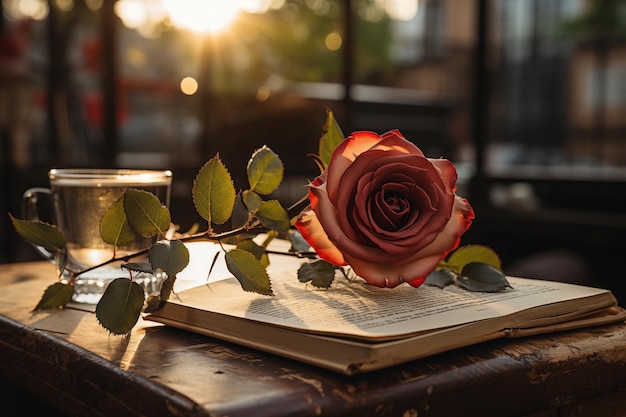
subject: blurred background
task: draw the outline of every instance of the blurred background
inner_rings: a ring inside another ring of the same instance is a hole
[[[455,162],[459,175],[459,194],[469,199],[478,216],[461,244],[486,244],[498,251],[509,274],[583,283],[610,288],[626,302],[621,260],[626,221],[626,0],[0,0],[0,263],[42,259],[13,232],[7,213],[21,216],[21,194],[29,187],[48,185],[47,172],[51,167],[111,167],[172,169],[174,176],[171,212],[183,231],[202,220],[193,209],[191,190],[195,174],[217,152],[233,175],[238,189],[246,188],[245,166],[254,149],[266,144],[281,156],[287,177],[275,196],[287,205],[304,195],[304,185],[319,172],[309,153],[315,153],[328,107],[333,111],[345,134],[366,129],[381,133],[397,128],[430,157],[443,157]]]

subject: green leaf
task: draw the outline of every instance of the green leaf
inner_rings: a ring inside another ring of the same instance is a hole
[[[168,208],[162,204],[158,198],[153,194],[142,190],[129,189],[124,192],[123,200],[124,208],[128,221],[134,230],[143,236],[149,237],[161,234],[165,234],[169,229],[171,222],[171,216]]]
[[[262,225],[273,230],[285,232],[290,229],[291,225],[289,217],[286,211],[277,200],[264,201],[254,215],[261,221]]]
[[[25,240],[33,245],[40,246],[52,252],[60,252],[66,247],[66,240],[63,234],[56,226],[40,221],[21,220],[16,218],[9,214],[14,227],[18,234]]]
[[[446,286],[454,283],[456,275],[455,273],[447,269],[439,269],[431,272],[426,278],[423,284],[430,286],[436,286],[440,288],[444,288]]]
[[[467,290],[479,292],[498,292],[511,287],[503,272],[490,265],[482,263],[469,263],[464,267],[460,276],[457,276],[457,284]]]
[[[273,241],[277,238],[279,237],[279,232],[274,230],[271,230],[267,232],[265,237],[261,243],[261,246],[265,249],[267,249],[271,243]]]
[[[69,302],[70,302],[74,293],[74,289],[73,285],[57,282],[57,283],[50,285],[45,291],[40,301],[34,309],[34,311],[45,309],[63,307]]]
[[[244,239],[237,244],[237,248],[249,252],[254,255],[256,259],[260,262],[263,267],[266,268],[269,266],[269,258],[264,247],[257,244],[251,239]]]
[[[260,194],[265,195],[271,194],[275,190],[276,190],[282,181],[284,170],[283,164],[278,155],[265,145],[255,151],[248,163],[247,170],[248,180],[250,185],[250,189]]]
[[[151,313],[161,308],[169,298],[173,290],[174,282],[176,277],[168,277],[163,281],[159,295],[152,295],[148,296],[146,300],[146,304],[143,311],[146,313]]]
[[[240,249],[234,249],[225,253],[225,258],[228,269],[234,276],[238,280],[244,291],[253,292],[265,295],[273,295],[270,280],[265,268],[261,264],[251,253]]]
[[[324,168],[325,168],[329,165],[333,152],[338,145],[343,141],[345,137],[331,110],[327,108],[327,118],[324,127],[325,132],[320,139],[319,148],[319,156]]]
[[[263,202],[263,199],[255,192],[251,190],[247,190],[242,193],[243,200],[248,211],[251,213],[257,210]]]
[[[113,334],[118,335],[126,334],[131,331],[138,320],[145,301],[145,294],[143,288],[138,284],[126,278],[119,278],[114,280],[108,285],[106,290],[96,307],[96,317],[100,324],[106,329]]]
[[[190,257],[187,247],[180,240],[174,240],[170,241],[160,241],[153,245],[149,250],[149,259],[152,266],[153,270],[160,268],[170,277],[174,277],[188,265]]]
[[[248,223],[249,219],[249,214],[248,210],[243,202],[241,193],[239,193],[236,198],[233,211],[231,220],[231,224],[234,229],[244,227]]]
[[[166,300],[168,300],[170,296],[173,291],[173,289],[175,281],[176,276],[171,276],[173,277],[168,277],[163,281],[160,292],[159,297],[163,304]]]
[[[221,224],[226,222],[232,214],[235,202],[236,192],[232,179],[227,169],[219,158],[218,154],[202,167],[195,179],[192,192],[194,204],[199,214],[210,223]]]
[[[328,262],[321,260],[317,260],[312,262],[302,264],[297,273],[299,281],[304,283],[309,282],[314,286],[320,288],[329,288],[331,285],[334,279],[336,267]]]
[[[468,245],[459,248],[449,256],[446,263],[455,270],[455,272],[460,273],[467,264],[474,263],[483,263],[491,266],[501,271],[502,269],[501,262],[496,252],[487,246],[479,245]]]
[[[152,265],[148,262],[142,262],[138,263],[125,263],[121,265],[121,267],[135,272],[142,272],[152,274],[153,270]]]
[[[137,234],[128,221],[124,208],[124,195],[122,195],[107,211],[102,218],[100,224],[100,235],[104,242],[116,246],[123,246],[128,244],[134,240],[137,236]]]
[[[145,314],[146,313],[151,313],[159,309],[163,304],[159,296],[151,295],[146,300],[146,305],[144,309]]]

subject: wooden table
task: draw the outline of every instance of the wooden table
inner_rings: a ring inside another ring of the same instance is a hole
[[[485,343],[380,371],[349,377],[191,333],[143,321],[126,337],[109,335],[97,322],[93,312],[71,308],[37,313],[32,312],[44,289],[55,281],[53,267],[45,262],[0,265],[0,375],[2,379],[43,399],[64,413],[74,416],[341,416],[397,416],[401,417],[444,416],[607,416],[626,415],[626,325],[614,325],[539,337]]]

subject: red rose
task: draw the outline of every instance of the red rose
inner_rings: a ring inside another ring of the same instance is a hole
[[[456,168],[446,159],[427,159],[420,149],[404,138],[397,129],[379,136],[370,132],[356,132],[344,140],[334,151],[329,166],[311,185],[309,190],[310,206],[300,214],[296,226],[303,236],[321,258],[337,266],[350,265],[357,274],[371,284],[381,287],[394,287],[405,281],[416,287],[420,285],[446,254],[457,247],[461,236],[470,226],[475,214],[469,203],[455,194],[457,177]]]

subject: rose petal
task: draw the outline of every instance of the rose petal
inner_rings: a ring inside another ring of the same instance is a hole
[[[385,133],[382,135],[379,144],[377,144],[376,149],[380,149],[389,150],[394,149],[400,151],[404,153],[409,153],[415,155],[424,156],[423,152],[419,148],[409,141],[405,139],[403,135],[396,129]]]
[[[414,282],[420,280],[425,280],[425,277],[432,272],[439,262],[443,259],[443,254],[426,257],[414,257],[406,263],[400,264],[386,263],[372,263],[356,258],[346,257],[348,263],[356,273],[370,284],[375,286],[392,288],[404,282]]]
[[[458,178],[458,174],[454,165],[450,161],[443,159],[428,159],[433,165],[440,175],[440,177],[445,185],[448,193],[455,195],[457,187],[456,182]]]
[[[328,180],[328,192],[331,199],[334,199],[339,191],[338,187],[339,181],[343,175],[344,171],[350,166],[356,157],[378,143],[382,139],[373,132],[361,131],[355,132],[350,136],[343,140],[337,147],[333,153],[328,167],[326,171]]]
[[[334,204],[338,212],[339,226],[358,243],[382,248],[387,254],[402,257],[419,250],[433,241],[435,237],[445,226],[449,218],[453,204],[454,196],[450,188],[442,180],[438,170],[426,158],[390,151],[384,152],[377,150],[372,150],[359,156],[345,172],[340,182],[340,189],[355,191],[341,193]],[[379,235],[374,227],[368,224],[369,199],[379,183],[398,182],[398,178],[405,176],[417,187],[421,186],[425,192],[421,194],[419,189],[412,191],[412,198],[419,198],[420,210],[420,217],[409,227],[404,228],[391,238],[391,233]],[[428,204],[432,197],[434,205],[421,206],[422,203]],[[360,236],[362,235],[367,236],[366,242]],[[370,181],[364,187],[358,185]],[[342,246],[338,245],[340,250],[345,250]],[[323,225],[325,216],[321,216]],[[356,211],[351,207],[356,204]]]
[[[299,230],[303,237],[313,248],[319,257],[337,266],[343,266],[347,264],[342,254],[328,238],[317,217],[314,211],[310,209],[305,209],[300,214],[295,224],[296,228]]]
[[[445,228],[432,243],[420,251],[418,255],[427,257],[441,253],[447,254],[458,246],[461,237],[469,228],[474,218],[474,212],[472,208],[466,200],[457,196],[454,205],[451,217]]]

